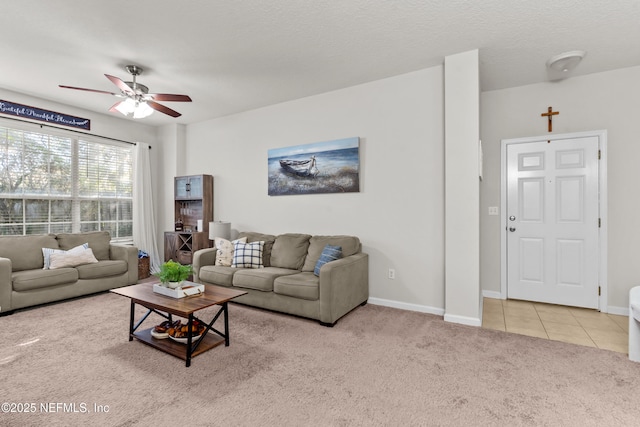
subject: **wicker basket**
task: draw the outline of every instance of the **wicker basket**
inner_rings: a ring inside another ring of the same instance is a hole
[[[138,280],[145,279],[149,277],[150,277],[150,259],[149,257],[146,257],[142,258],[138,258]]]

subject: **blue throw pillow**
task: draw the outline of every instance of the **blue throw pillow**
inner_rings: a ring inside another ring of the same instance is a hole
[[[314,274],[319,277],[320,273],[320,270],[323,265],[327,263],[341,258],[342,256],[342,250],[341,246],[336,246],[326,245],[323,250],[315,266],[314,270]]]

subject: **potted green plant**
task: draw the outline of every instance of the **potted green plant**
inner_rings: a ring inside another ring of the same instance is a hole
[[[160,271],[154,274],[159,278],[162,284],[170,288],[175,288],[180,287],[185,280],[193,273],[193,269],[191,265],[183,265],[172,260],[169,260],[161,265]]]

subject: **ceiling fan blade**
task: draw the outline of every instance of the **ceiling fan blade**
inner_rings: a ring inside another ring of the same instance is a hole
[[[59,87],[64,88],[78,90],[93,92],[107,94],[114,95],[116,96],[120,94],[118,94],[111,92],[99,90],[84,88],[69,86],[63,85],[59,85]]]
[[[113,112],[120,112],[117,109],[117,107],[123,102],[121,101],[119,102],[118,102],[111,107],[108,111]]]
[[[133,93],[132,88],[127,85],[124,81],[117,77],[106,74],[104,75],[113,83],[123,92],[129,94]]]
[[[149,106],[157,111],[164,113],[173,117],[178,117],[182,114],[154,101],[149,100],[147,101],[146,101]]]
[[[185,102],[192,102],[192,100],[189,96],[185,95],[169,94],[147,94],[146,97],[148,97],[154,100],[159,101],[164,101]]]

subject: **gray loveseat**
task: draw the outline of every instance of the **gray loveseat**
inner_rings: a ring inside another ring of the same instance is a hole
[[[89,294],[136,283],[138,279],[138,251],[136,247],[111,244],[109,232],[90,232],[86,233],[75,233],[17,236],[0,236],[0,315],[17,309]],[[51,269],[43,269],[44,261],[43,248],[67,250],[87,243],[97,261],[75,267],[66,267]]]
[[[193,253],[194,282],[236,288],[249,293],[234,299],[234,302],[285,313],[318,320],[322,325],[333,326],[337,320],[358,306],[366,303],[369,295],[368,280],[368,255],[361,252],[361,244],[358,238],[353,236],[313,236],[305,234],[284,234],[276,236],[250,232],[239,233],[238,238],[247,237],[247,242],[264,241],[263,268],[238,268],[215,265],[216,248],[203,249]],[[341,246],[342,250],[342,258],[324,264],[319,270],[319,276],[314,275],[314,269],[325,245]]]

